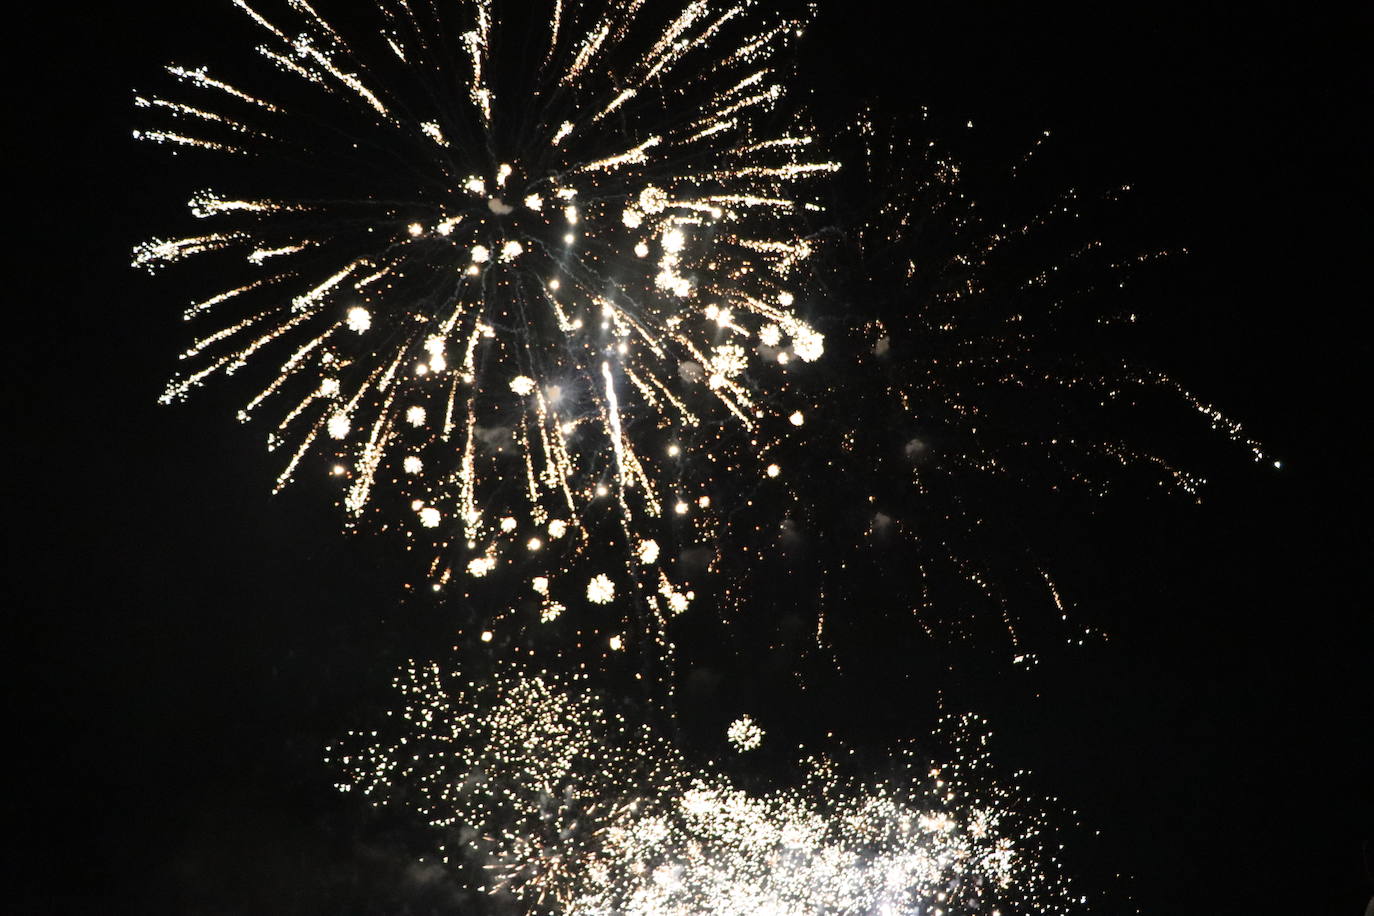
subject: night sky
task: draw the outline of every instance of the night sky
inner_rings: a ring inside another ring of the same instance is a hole
[[[899,669],[936,649],[881,645],[799,713],[782,689],[731,670],[719,691],[748,693],[762,721],[810,716],[862,743],[921,736],[937,701],[987,717],[1001,764],[1033,771],[1026,785],[1065,808],[1067,869],[1107,912],[1359,914],[1374,887],[1374,707],[1374,626],[1369,577],[1371,343],[1365,333],[1374,206],[1368,16],[1335,12],[1337,5],[1145,3],[1068,6],[932,2],[896,18],[875,0],[826,3],[800,54],[819,109],[864,102],[881,114],[929,106],[937,125],[976,125],[958,148],[1009,161],[1048,128],[1062,181],[1088,192],[1130,182],[1137,191],[1127,223],[1102,228],[1141,246],[1189,251],[1150,273],[1140,289],[1141,348],[1158,365],[1240,421],[1284,463],[1276,472],[1218,436],[1192,462],[1210,481],[1200,506],[1153,491],[1106,500],[1092,517],[1024,520],[1067,544],[1057,577],[1083,618],[1107,630],[1109,641],[1055,652],[1029,671],[962,649],[953,671],[911,677]],[[130,246],[164,230],[191,188],[164,186],[161,154],[132,142],[134,88],[156,88],[164,61],[196,64],[239,53],[229,2],[75,3],[26,10],[11,33],[42,53],[15,77],[9,160],[17,206],[12,221],[6,407],[12,418],[6,597],[10,630],[11,839],[21,867],[7,912],[179,914],[453,913],[443,890],[410,866],[418,839],[404,824],[361,811],[331,790],[321,747],[374,712],[397,663],[445,650],[452,620],[443,606],[400,598],[405,566],[367,537],[345,536],[325,491],[309,484],[270,497],[278,460],[262,449],[263,427],[234,424],[235,394],[214,384],[182,407],[155,404],[187,333],[178,316],[187,291],[128,269]],[[787,585],[768,582],[763,599],[785,604]],[[881,580],[855,599],[881,602]]]

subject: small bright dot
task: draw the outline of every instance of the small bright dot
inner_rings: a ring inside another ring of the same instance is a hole
[[[481,641],[485,643],[490,642],[493,637],[492,631],[483,631],[480,636]]]
[[[660,189],[651,186],[646,188],[639,194],[639,201],[640,207],[644,212],[652,214],[662,212],[666,207],[668,202],[666,193]]]
[[[517,522],[515,518],[507,516],[501,519],[500,525],[502,532],[511,532],[515,530],[517,526]]]
[[[411,223],[408,227],[408,233],[413,237],[419,237],[423,232],[423,226],[419,223]]]
[[[607,488],[604,484],[598,484],[596,488],[595,487],[595,492],[598,497],[602,497],[606,496],[609,492]]]
[[[360,334],[367,331],[371,325],[371,317],[368,310],[360,306],[356,306],[349,309],[347,313],[347,325],[350,330]]]
[[[637,256],[642,258],[645,257],[649,254],[649,248],[647,244],[642,241],[634,245],[634,251]]]
[[[679,229],[672,229],[663,236],[663,246],[666,251],[673,253],[680,252],[685,245],[685,234]]]
[[[424,501],[420,499],[416,499],[412,501],[411,506],[412,510],[418,512],[424,507]]]
[[[688,503],[680,501],[675,504],[674,508],[675,514],[683,515],[687,513],[689,508]]]
[[[490,258],[490,250],[485,246],[481,245],[477,245],[472,248],[471,255],[471,259],[474,264],[487,262]]]
[[[541,540],[536,537],[530,539],[527,543],[527,549],[531,551],[537,551],[541,549],[543,545]]]
[[[547,595],[549,587],[549,581],[547,577],[543,576],[536,576],[531,581],[531,587],[537,593],[543,595]]]
[[[335,465],[332,469],[332,473],[336,476],[341,476],[346,473],[346,469],[341,465]]]
[[[422,472],[423,468],[423,462],[418,456],[410,455],[403,460],[403,468],[406,473],[414,475]]]
[[[673,444],[668,447],[667,452],[670,457],[677,457],[680,453],[680,448],[677,444]]]
[[[575,239],[575,235],[573,233],[569,233],[564,236],[564,240],[566,244],[570,245],[574,243]]]
[[[554,290],[558,290],[560,287],[560,282],[557,278],[553,278],[555,279],[550,280],[548,285],[550,289]]]
[[[519,395],[524,396],[529,394],[534,390],[535,384],[531,378],[522,375],[514,377],[509,384],[512,391]]]
[[[433,507],[425,507],[419,511],[419,518],[422,525],[427,528],[434,528],[439,525],[442,517],[440,511]]]
[[[768,477],[773,478],[778,476],[780,472],[780,467],[776,464],[771,464],[767,467],[766,472]]]
[[[567,530],[567,524],[565,521],[556,519],[549,522],[548,527],[548,531],[551,538],[558,539],[564,536]]]
[[[794,295],[790,292],[785,291],[779,294],[778,300],[781,305],[785,307],[791,306],[794,302]]]
[[[425,423],[426,416],[425,407],[418,405],[411,405],[406,412],[406,419],[408,423],[414,427],[419,427]]]
[[[789,416],[789,422],[793,425],[799,427],[803,425],[804,421],[804,417],[801,411],[798,410]]]
[[[619,635],[615,635],[609,638],[609,645],[612,651],[620,651],[623,647],[623,638]]]
[[[579,212],[576,206],[569,205],[565,208],[564,213],[566,221],[571,225],[576,225],[579,221]]]
[[[481,179],[477,177],[472,177],[467,180],[465,187],[471,192],[475,194],[485,194],[486,190],[485,182]]]
[[[502,245],[501,256],[502,260],[511,260],[522,254],[524,250],[522,245],[519,241],[513,240],[509,240]]]
[[[543,203],[542,198],[536,194],[531,194],[526,197],[524,201],[525,206],[529,209],[536,211],[541,210]]]
[[[429,370],[428,364],[420,363],[415,367],[415,374],[418,376],[423,376],[427,374]]]
[[[332,439],[342,439],[346,438],[350,430],[350,421],[348,415],[342,412],[336,412],[330,418],[327,423],[327,430]]]
[[[606,574],[602,573],[594,577],[589,581],[586,592],[587,598],[594,603],[603,604],[608,604],[614,599],[615,591],[615,584]]]

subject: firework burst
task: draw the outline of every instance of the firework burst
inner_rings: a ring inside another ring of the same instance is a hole
[[[829,756],[809,756],[795,763],[792,786],[744,789],[710,765],[694,765],[660,736],[597,696],[581,679],[500,666],[494,676],[470,678],[432,663],[407,667],[396,680],[401,700],[376,731],[356,733],[329,751],[328,761],[343,773],[340,790],[360,793],[374,804],[397,807],[418,816],[439,837],[442,862],[487,894],[512,894],[526,909],[567,914],[621,913],[648,916],[753,913],[833,914],[917,913],[1065,912],[1069,890],[1043,835],[1043,819],[1014,786],[999,786],[989,777],[985,729],[969,717],[947,721],[954,759],[938,766],[911,750],[896,756],[885,779],[856,778]]]
[[[851,499],[799,502],[796,526],[820,542],[819,551],[845,551],[847,569],[817,563],[818,589],[845,612],[824,617],[817,628],[823,640],[848,628],[863,641],[896,610],[910,610],[932,637],[964,636],[988,644],[986,622],[1003,631],[1019,661],[1032,659],[1048,638],[1084,638],[1055,579],[1063,546],[1090,529],[1086,519],[1112,490],[1159,489],[1196,500],[1206,481],[1177,457],[1187,434],[1200,446],[1218,432],[1261,462],[1271,460],[1240,426],[1167,375],[1133,357],[1138,306],[1123,292],[1131,275],[1171,252],[1138,249],[1093,235],[1104,224],[1120,223],[1129,187],[1093,197],[1065,189],[1047,201],[1034,190],[1062,180],[1036,180],[1048,134],[1005,171],[969,173],[947,143],[930,140],[926,125],[878,126],[864,117],[840,143],[855,163],[841,180],[849,245],[832,269],[828,300],[848,315],[827,331],[837,370],[807,397],[819,405],[844,388],[844,411],[814,410],[801,438],[807,451],[828,456],[827,475],[856,482]],[[885,600],[870,614],[857,614],[869,575],[883,582]],[[1050,605],[1045,616],[1012,612],[1017,605]]]
[[[268,446],[287,454],[277,487],[302,474],[334,478],[349,521],[397,531],[427,557],[427,586],[466,594],[498,578],[506,595],[518,576],[529,607],[509,614],[521,627],[552,623],[573,607],[581,631],[605,650],[638,634],[665,645],[664,622],[691,604],[693,574],[710,568],[715,554],[713,484],[720,474],[765,484],[778,474],[769,451],[790,429],[781,397],[789,370],[822,355],[823,339],[799,313],[799,274],[813,249],[800,215],[815,205],[815,181],[837,167],[810,154],[811,136],[780,112],[782,54],[803,24],[748,5],[691,2],[670,14],[641,0],[601,3],[379,2],[332,23],[303,0],[263,8],[233,0],[261,35],[257,53],[271,80],[250,69],[234,84],[202,68],[168,67],[181,88],[175,97],[139,96],[136,103],[160,124],[134,136],[178,151],[228,157],[242,190],[198,192],[189,209],[213,230],[139,245],[132,262],[151,271],[194,257],[217,287],[186,310],[187,320],[213,325],[182,355],[189,368],[170,383],[162,400],[180,401],[209,378],[262,362],[275,370],[238,416],[276,412]]]

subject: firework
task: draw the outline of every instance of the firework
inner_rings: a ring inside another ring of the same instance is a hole
[[[986,735],[976,721],[964,718],[947,724],[962,739],[954,761],[937,766],[911,751],[897,756],[884,779],[854,778],[831,757],[811,756],[798,762],[793,786],[745,790],[709,765],[694,765],[651,730],[596,696],[585,680],[504,667],[495,676],[470,679],[434,664],[409,666],[395,681],[402,699],[378,730],[355,734],[330,751],[328,760],[345,774],[339,788],[418,815],[439,836],[441,861],[485,893],[514,895],[527,909],[565,914],[819,914],[916,913],[1064,912],[1069,890],[1042,838],[1043,820],[1013,787],[997,787],[987,775]]]
[[[332,23],[303,0],[261,6],[234,0],[260,34],[259,65],[230,80],[203,68],[167,67],[181,87],[175,97],[139,96],[136,103],[161,124],[134,135],[173,150],[225,158],[235,188],[196,193],[189,210],[213,229],[136,247],[133,263],[151,270],[195,258],[213,289],[185,311],[188,320],[209,326],[182,356],[189,368],[170,383],[162,400],[178,402],[211,377],[260,363],[274,370],[238,415],[276,414],[268,446],[287,455],[277,488],[302,475],[333,478],[349,521],[397,531],[427,560],[427,586],[463,594],[499,578],[503,595],[523,579],[531,599],[505,616],[524,627],[551,623],[573,607],[579,631],[606,652],[638,634],[663,643],[663,624],[696,596],[689,578],[713,565],[720,474],[765,485],[779,474],[769,451],[791,428],[782,396],[789,371],[822,355],[823,339],[800,315],[800,271],[813,250],[799,216],[816,205],[815,181],[837,167],[811,153],[812,139],[795,118],[781,119],[783,54],[803,24],[744,3],[691,2],[671,13],[641,0],[506,5],[485,0],[379,1]]]
[[[1004,175],[968,172],[944,142],[930,141],[924,126],[879,127],[865,117],[842,143],[856,164],[843,178],[849,244],[845,261],[835,262],[830,301],[847,319],[829,335],[834,369],[808,400],[821,405],[835,387],[845,390],[844,411],[814,410],[799,437],[808,451],[829,456],[828,475],[857,482],[851,499],[802,502],[794,524],[846,559],[843,572],[817,563],[820,587],[845,614],[822,615],[816,631],[823,641],[849,630],[868,641],[878,619],[909,610],[933,637],[967,636],[986,645],[1002,629],[1018,661],[1030,660],[1048,638],[1078,640],[1088,631],[1070,621],[1069,603],[1056,584],[1057,558],[1066,542],[1090,529],[1078,520],[1114,490],[1162,489],[1196,500],[1205,480],[1176,457],[1190,430],[1198,447],[1217,431],[1260,461],[1271,461],[1239,425],[1165,374],[1133,359],[1136,307],[1122,290],[1132,273],[1170,253],[1132,250],[1092,235],[1103,224],[1120,223],[1129,187],[1094,197],[1064,190],[1046,202],[1034,189],[1059,183],[1031,179],[1046,151],[1044,137]],[[883,581],[885,600],[864,615],[854,582]],[[1049,606],[1047,615],[1012,614],[1012,604]]]

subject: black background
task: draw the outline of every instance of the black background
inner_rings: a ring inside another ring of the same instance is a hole
[[[891,112],[926,104],[950,122],[985,128],[990,156],[1015,156],[1040,130],[1051,129],[1069,181],[1085,190],[1132,182],[1144,202],[1139,237],[1192,253],[1172,264],[1144,325],[1158,363],[1246,424],[1285,464],[1275,473],[1222,446],[1198,459],[1213,481],[1200,508],[1167,501],[1114,507],[1106,558],[1060,575],[1112,622],[1112,639],[1030,671],[959,685],[958,700],[989,718],[1003,763],[1033,769],[1032,788],[1057,796],[1100,834],[1066,851],[1069,871],[1108,895],[1105,913],[1358,913],[1371,892],[1360,845],[1374,839],[1373,617],[1369,595],[1369,255],[1371,236],[1369,21],[1324,5],[1137,3],[1084,6],[972,3],[913,4],[902,12],[873,0],[828,4],[803,47],[803,76],[827,104],[851,98]],[[158,153],[132,143],[131,89],[157,86],[163,60],[197,64],[227,53],[228,3],[58,4],[21,14],[12,86],[10,267],[5,402],[14,467],[6,479],[11,694],[11,836],[20,868],[13,913],[383,913],[467,911],[408,863],[406,832],[357,811],[330,791],[319,748],[358,720],[403,658],[432,651],[446,621],[431,605],[398,605],[398,572],[363,539],[340,536],[327,500],[308,489],[268,498],[275,467],[254,431],[230,423],[233,402],[213,387],[186,409],[154,404],[183,340],[177,293],[127,269],[129,246],[161,229],[188,189],[164,188]],[[889,695],[876,704],[858,688],[828,707],[887,710],[876,732],[901,733],[901,708],[929,708],[929,697]]]

